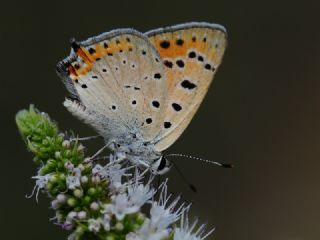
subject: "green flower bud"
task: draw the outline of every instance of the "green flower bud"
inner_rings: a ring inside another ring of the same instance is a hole
[[[124,228],[123,224],[121,222],[117,222],[115,226],[115,230],[118,231],[118,232],[123,230]]]
[[[83,191],[79,189],[75,189],[73,192],[74,196],[78,198],[81,198],[83,195]]]
[[[107,235],[106,240],[115,240],[117,239],[113,236],[108,236]]]
[[[93,196],[97,194],[97,190],[95,188],[91,187],[90,187],[87,192],[87,193],[89,196]]]
[[[57,174],[55,174],[50,177],[50,182],[52,183],[56,183],[60,181],[59,175]]]
[[[140,214],[137,214],[136,220],[139,225],[143,224],[144,220],[145,220],[145,216],[143,214],[139,213]]]
[[[77,200],[75,198],[71,197],[67,200],[67,204],[71,207],[73,207],[77,204]]]
[[[66,181],[66,175],[64,173],[60,173],[59,175],[59,179],[62,181]]]
[[[83,204],[87,205],[90,204],[90,203],[92,200],[90,196],[85,196],[83,199]]]

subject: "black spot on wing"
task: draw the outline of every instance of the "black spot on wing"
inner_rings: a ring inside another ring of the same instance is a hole
[[[147,124],[151,124],[152,122],[152,118],[147,118],[146,121]]]
[[[160,103],[158,101],[154,100],[153,102],[152,100],[152,106],[156,108],[159,108],[160,107]]]
[[[94,54],[96,52],[94,48],[89,48],[89,50],[88,50],[90,54]]]
[[[181,82],[181,86],[186,89],[191,90],[195,88],[196,86],[197,85],[193,83],[188,80],[184,80]]]
[[[173,63],[171,61],[165,60],[164,63],[165,66],[169,68],[172,68],[173,67]]]
[[[170,42],[166,40],[164,40],[160,42],[160,47],[166,49],[170,47]]]
[[[192,51],[188,54],[189,58],[195,58],[196,57],[196,53],[193,51]]]
[[[177,39],[176,41],[176,45],[181,46],[184,44],[184,40],[182,39]]]
[[[181,60],[177,60],[176,63],[178,67],[183,68],[185,65],[184,61],[180,59]]]
[[[204,58],[202,56],[198,56],[198,61],[203,62],[204,60]]]
[[[160,73],[156,73],[155,75],[154,73],[154,78],[156,79],[160,79],[161,78],[161,74]]]
[[[205,69],[210,70],[211,69],[211,65],[209,64],[205,64],[204,68],[205,66]]]
[[[176,103],[172,103],[172,108],[176,111],[178,112],[182,110],[182,109],[181,105],[180,105]]]

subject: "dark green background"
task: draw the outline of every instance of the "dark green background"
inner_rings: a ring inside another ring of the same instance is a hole
[[[192,213],[204,222],[208,220],[209,226],[217,226],[212,238],[222,240],[318,240],[320,236],[320,125],[320,1],[248,1],[205,1],[201,0],[185,1],[162,0],[158,1],[54,1],[1,1],[0,27],[1,53],[0,57],[1,143],[1,162],[0,229],[1,239],[64,239],[65,233],[47,220],[54,215],[48,209],[49,203],[43,195],[37,205],[34,199],[25,199],[25,194],[30,193],[34,184],[30,177],[36,173],[31,154],[27,153],[15,127],[14,113],[32,103],[58,121],[61,129],[72,129],[84,136],[92,135],[93,131],[69,114],[61,104],[67,92],[55,73],[55,63],[69,54],[69,40],[72,36],[80,40],[115,28],[132,27],[142,31],[163,26],[192,21],[216,22],[224,25],[229,33],[229,44],[223,63],[205,100],[188,129],[168,152],[186,153],[216,160],[223,160],[237,165],[234,169],[228,170],[206,165],[195,161],[182,159],[176,160],[181,169],[198,188],[198,194],[191,193],[173,169],[170,173],[170,191],[180,193],[187,202],[193,202]],[[98,149],[101,143],[89,144],[92,150]]]

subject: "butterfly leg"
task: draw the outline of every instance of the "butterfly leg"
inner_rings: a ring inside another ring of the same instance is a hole
[[[71,137],[70,141],[86,141],[94,139],[101,137],[102,139],[102,136],[100,135],[94,135],[96,136],[91,136],[79,138],[80,137],[72,138]]]
[[[98,156],[108,147],[115,142],[112,140],[108,142],[100,149],[93,155],[90,157],[89,157],[87,162],[91,162],[95,160],[97,157]]]

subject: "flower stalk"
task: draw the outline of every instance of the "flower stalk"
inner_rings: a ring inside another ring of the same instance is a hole
[[[16,123],[29,151],[34,154],[34,161],[39,168],[36,176],[32,177],[35,181],[35,186],[31,195],[36,197],[37,201],[40,191],[46,193],[51,201],[51,208],[55,211],[54,221],[62,228],[70,232],[68,239],[73,240],[90,239],[107,240],[120,239],[135,240],[142,239],[149,240],[166,239],[179,240],[183,239],[196,240],[203,239],[209,235],[203,232],[204,224],[193,234],[196,223],[190,225],[187,219],[187,215],[190,206],[179,205],[179,199],[167,194],[167,181],[163,182],[156,190],[152,185],[152,179],[145,180],[145,175],[133,166],[129,167],[122,166],[114,155],[110,155],[108,163],[103,165],[85,156],[85,148],[72,134],[60,133],[57,125],[46,113],[41,113],[32,106],[27,110],[22,110],[16,114]],[[141,210],[145,205],[149,206],[149,210],[146,214]],[[160,199],[155,200],[157,191]],[[180,220],[180,225],[176,223]]]

